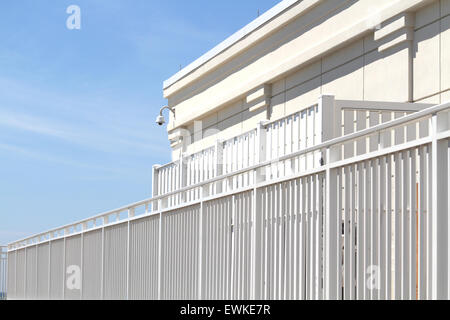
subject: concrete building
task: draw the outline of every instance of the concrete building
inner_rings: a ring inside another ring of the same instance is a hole
[[[283,1],[172,77],[164,83],[164,95],[175,112],[175,117],[171,117],[168,130],[173,152],[173,159],[177,160],[181,153],[191,154],[214,145],[217,140],[226,140],[255,128],[260,121],[279,119],[316,103],[320,95],[334,95],[335,99],[402,102],[418,102],[438,104],[450,100],[450,1],[422,1],[362,0],[358,1],[338,0],[333,1],[306,0],[302,1]],[[197,129],[193,126],[195,121],[201,121]]]
[[[153,197],[8,244],[8,298],[79,299],[446,299],[450,297],[449,177],[450,160],[450,0],[284,0],[166,81],[163,86],[170,117],[167,129],[173,157],[171,164],[153,166]],[[80,285],[66,285],[68,270],[79,270]],[[367,278],[374,274],[377,280],[370,286]]]

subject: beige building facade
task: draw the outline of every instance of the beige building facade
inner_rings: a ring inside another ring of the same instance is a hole
[[[337,99],[400,102],[417,102],[437,104],[450,100],[450,0],[307,0],[299,1],[285,0],[168,80],[164,82],[164,96],[176,113],[171,114],[168,132],[173,154],[173,161],[179,159],[182,154],[192,154],[255,128],[262,121],[272,121],[309,107],[315,103],[321,95],[333,95]]]

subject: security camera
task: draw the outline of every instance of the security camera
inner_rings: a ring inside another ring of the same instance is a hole
[[[163,116],[162,115],[159,115],[158,117],[157,115],[156,122],[159,126],[162,126],[165,122],[165,120]]]
[[[165,120],[163,114],[163,110],[166,109],[170,110],[175,116],[175,109],[171,107],[167,106],[165,106],[160,109],[159,117],[158,115],[155,122],[160,126],[162,126],[165,122]]]

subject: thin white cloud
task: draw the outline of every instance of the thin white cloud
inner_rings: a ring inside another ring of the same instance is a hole
[[[11,129],[19,130],[41,135],[47,136],[96,150],[111,153],[117,153],[128,152],[134,154],[146,155],[152,152],[162,152],[163,148],[159,143],[152,144],[150,132],[141,133],[135,130],[127,130],[127,128],[114,127],[90,120],[82,119],[77,119],[70,123],[68,121],[59,119],[57,120],[10,110],[0,109],[0,126],[7,127]]]
[[[153,141],[154,130],[162,130],[152,126],[152,120],[142,116],[142,107],[128,108],[130,101],[123,102],[113,98],[109,98],[84,96],[72,96],[66,93],[55,92],[24,83],[8,78],[0,77],[0,126],[26,131],[42,135],[49,136],[107,152],[117,153],[126,151],[135,154],[149,154],[149,152],[169,153],[167,147]]]
[[[6,126],[12,128],[33,132],[39,134],[47,135],[63,139],[70,139],[70,137],[67,133],[62,130],[55,129],[55,126],[48,122],[43,119],[33,116],[18,113],[14,113],[4,110],[0,110],[0,125]]]
[[[14,145],[2,143],[0,141],[0,150],[8,151],[8,152],[21,155],[33,159],[43,161],[56,163],[64,165],[73,166],[81,168],[86,168],[116,173],[123,171],[119,169],[114,169],[103,166],[97,166],[90,164],[72,160],[40,152],[35,151],[22,147]]]

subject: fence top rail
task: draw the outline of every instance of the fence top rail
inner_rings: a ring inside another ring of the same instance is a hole
[[[406,112],[413,112],[420,111],[434,106],[437,104],[415,103],[404,103],[394,102],[372,101],[367,101],[345,100],[335,100],[335,107],[345,110],[354,110],[379,111]]]
[[[175,160],[177,161],[173,161],[162,165],[157,166],[157,168],[155,169],[159,170],[170,167],[171,166],[178,165],[180,161],[179,160]]]
[[[286,120],[292,117],[297,114],[301,114],[302,112],[306,111],[311,108],[317,107],[318,105],[318,103],[314,103],[316,104],[309,105],[303,108],[292,113],[273,120],[268,121],[264,121],[262,124],[264,128],[267,128],[272,125],[281,121]]]
[[[183,159],[190,158],[195,158],[195,157],[200,155],[206,152],[209,152],[214,151],[215,147],[216,146],[212,146],[205,148],[199,151],[195,152],[191,154],[186,154],[188,155],[183,154]]]
[[[376,111],[409,112],[415,112],[423,110],[431,107],[436,106],[436,104],[418,103],[411,103],[376,101],[348,100],[334,100],[334,106],[339,109],[346,110],[357,110]],[[273,124],[290,118],[295,115],[314,107],[316,107],[320,104],[317,103],[307,106],[290,114],[281,117],[270,121],[266,121],[262,124],[265,128]]]
[[[251,134],[252,133],[254,133],[258,130],[256,129],[252,129],[250,130],[245,132],[232,138],[221,141],[223,144],[232,142],[237,139],[245,137]]]
[[[184,192],[210,184],[231,177],[267,166],[274,162],[269,160],[233,172],[218,176],[202,182],[181,188],[178,190],[136,202],[120,208],[106,212],[69,224],[27,237],[13,242],[7,246],[10,247],[19,244],[27,243],[31,240],[36,239],[81,225],[97,219],[103,219],[111,215],[120,213],[126,211],[133,210],[137,207],[150,204],[166,197],[182,192]],[[359,138],[392,129],[399,126],[408,124],[422,118],[426,118],[450,108],[450,101],[442,104],[427,108],[422,110],[393,120],[327,141],[318,145],[288,154],[279,158],[279,161],[287,160],[294,157],[320,150],[328,149],[333,146],[352,141]]]
[[[182,158],[183,160],[185,159],[194,158],[199,155],[206,152],[210,152],[215,150],[215,146],[211,146],[191,154],[183,154]],[[239,138],[248,136],[248,135],[257,131],[256,129],[252,129],[248,131],[239,135],[226,140],[220,141],[220,143],[227,144],[225,143],[230,143]],[[155,170],[160,170],[172,166],[180,164],[180,160],[176,160],[163,165],[158,165]]]

